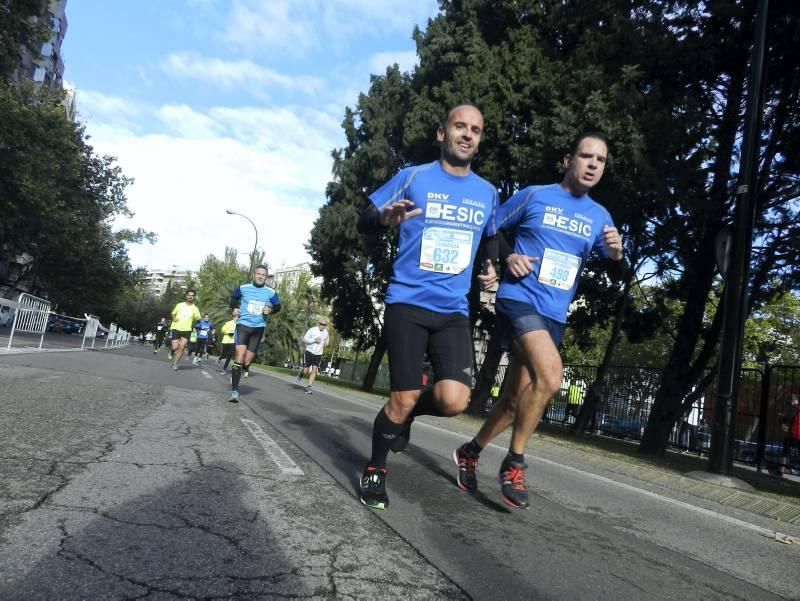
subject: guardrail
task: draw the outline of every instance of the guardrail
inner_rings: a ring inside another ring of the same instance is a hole
[[[18,299],[12,325],[7,348],[10,352],[14,335],[16,332],[36,334],[40,335],[38,349],[41,350],[51,305],[49,301],[31,295],[23,292]]]
[[[52,338],[46,338],[47,333],[81,335],[79,350],[96,347],[96,337],[105,338],[104,347],[108,349],[118,348],[129,344],[132,338],[130,333],[113,323],[107,328],[103,327],[98,316],[86,314],[82,318],[64,315],[52,311],[50,301],[23,292],[16,301],[0,297],[0,337],[9,326],[9,337],[5,348],[0,347],[5,352],[14,352],[13,344],[20,336],[27,341],[26,351],[45,351],[54,349],[49,347],[53,345],[64,350],[78,350],[76,337]],[[38,335],[38,343],[30,339]],[[74,344],[66,341],[73,340]]]

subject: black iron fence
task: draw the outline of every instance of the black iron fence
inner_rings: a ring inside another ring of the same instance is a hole
[[[735,427],[734,460],[769,468],[780,464],[785,434],[781,426],[781,416],[794,396],[800,397],[800,366],[774,365],[759,369],[741,369]],[[590,425],[595,433],[637,441],[642,438],[662,376],[661,369],[630,366],[608,368],[602,383],[602,399]],[[711,423],[714,413],[716,398],[714,390],[716,382],[714,378],[693,404],[676,423],[670,437],[670,447],[681,451],[706,454],[711,448]],[[562,385],[547,409],[543,419],[552,423],[571,424],[579,411],[587,390],[597,376],[597,366],[568,364],[564,366]],[[342,361],[339,366],[341,379],[358,382],[363,379],[368,366],[366,362]],[[378,388],[389,388],[388,365],[381,365],[374,385]],[[508,366],[500,365],[495,378],[494,392],[501,394]],[[790,467],[800,472],[800,458],[794,450],[789,458]],[[421,387],[431,386],[432,382],[427,368]],[[495,398],[489,398],[488,410]]]

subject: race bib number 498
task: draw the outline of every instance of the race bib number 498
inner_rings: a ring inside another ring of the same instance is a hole
[[[457,274],[465,270],[470,264],[472,253],[473,232],[434,227],[426,228],[423,232],[420,253],[420,269],[442,273]]]
[[[551,249],[545,249],[541,262],[538,280],[540,283],[563,290],[571,290],[581,265],[581,261],[579,257]]]

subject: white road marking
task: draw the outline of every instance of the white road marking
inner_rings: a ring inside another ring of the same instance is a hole
[[[241,418],[241,421],[261,445],[267,454],[279,468],[283,474],[303,476],[305,474],[272,438],[268,436],[258,424],[249,419]]]
[[[207,371],[203,370],[201,370],[202,375],[208,379],[213,379],[213,376],[208,373]]]
[[[729,516],[644,489],[617,481],[532,454],[527,454],[539,461],[584,475],[610,485],[615,486],[650,497],[708,516],[754,531],[770,539],[782,533],[755,525]],[[323,393],[364,407],[375,408],[374,404],[356,399],[345,397],[327,390]],[[430,424],[419,422],[417,426],[423,426],[453,437],[463,439],[465,435]],[[491,442],[489,446],[505,452],[507,449]],[[288,382],[292,380],[268,373],[272,377]]]

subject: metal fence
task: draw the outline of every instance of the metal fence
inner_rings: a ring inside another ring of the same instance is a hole
[[[734,443],[733,456],[736,461],[757,465],[758,469],[775,467],[782,462],[784,434],[780,419],[794,396],[800,397],[800,366],[777,365],[759,369],[741,369],[739,382],[737,412],[734,422]],[[590,425],[595,433],[633,440],[641,440],[663,375],[661,369],[634,367],[611,367],[603,380],[602,394],[603,398]],[[715,409],[715,381],[712,381],[674,425],[669,441],[670,446],[677,450],[705,454],[711,450],[711,424]],[[581,403],[589,384],[595,381],[597,368],[593,366],[565,365],[562,386],[545,413],[544,420],[569,425],[581,406],[570,408],[569,389],[573,384],[579,386]],[[789,469],[800,472],[800,456],[792,449],[789,459]]]
[[[776,365],[758,369],[742,369],[739,384],[737,412],[735,423],[734,460],[768,468],[780,463],[784,434],[779,420],[794,395],[800,396],[800,366]],[[638,441],[642,438],[663,374],[661,369],[631,366],[608,368],[602,383],[602,400],[591,422],[591,430],[598,434]],[[715,407],[714,379],[677,421],[670,435],[669,445],[676,450],[704,454],[711,450],[711,424]],[[543,415],[543,421],[567,426],[573,423],[589,387],[597,377],[597,365],[564,365],[562,385]],[[360,384],[367,370],[369,363],[344,360],[339,365],[341,379]],[[389,366],[382,364],[374,383],[376,388],[389,389]],[[500,363],[494,382],[495,390],[502,394],[507,368],[506,364]],[[793,450],[789,466],[800,472],[800,457]],[[570,403],[570,389],[577,386],[579,401]],[[432,378],[428,377],[424,385],[431,386]],[[487,411],[495,399],[489,398]]]
[[[23,292],[16,301],[0,298],[0,338],[8,334],[8,341],[0,343],[0,350],[7,353],[25,351],[62,350],[82,350],[88,347],[96,349],[97,339],[101,337],[104,348],[116,348],[129,344],[131,337],[130,333],[114,324],[105,329],[98,318],[87,314],[82,317],[76,317],[57,313],[52,310],[50,301]]]
[[[17,333],[23,333],[39,335],[38,349],[41,350],[50,311],[50,302],[46,300],[30,295],[26,293],[22,293],[15,304],[15,310],[8,343],[7,350],[11,351],[14,335]]]

